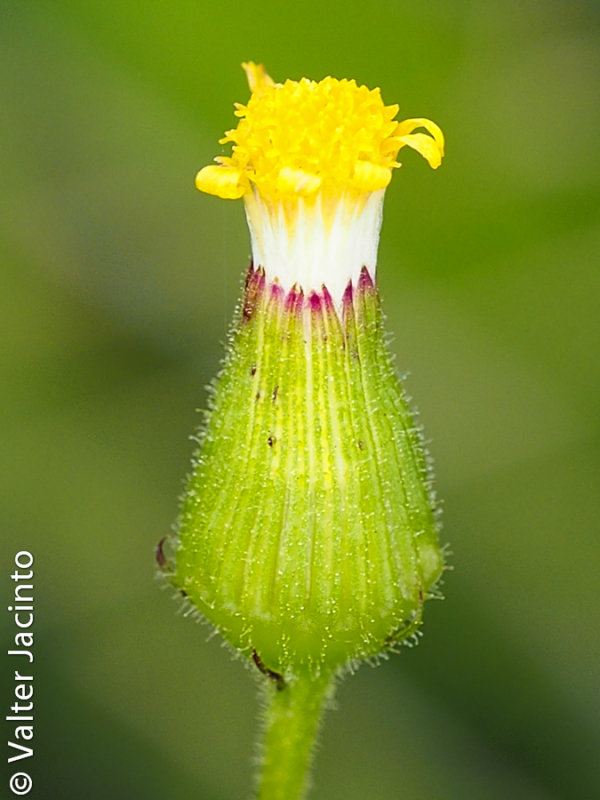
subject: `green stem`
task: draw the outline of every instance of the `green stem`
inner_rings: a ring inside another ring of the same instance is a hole
[[[279,688],[270,685],[268,703],[265,713],[265,732],[262,757],[262,772],[257,800],[302,800],[308,787],[308,773],[317,733],[325,702],[332,695],[334,679],[331,672],[315,678],[305,674]]]

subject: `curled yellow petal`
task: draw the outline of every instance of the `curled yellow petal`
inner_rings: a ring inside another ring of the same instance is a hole
[[[196,176],[195,183],[197,189],[206,193],[218,196],[224,199],[237,199],[243,196],[247,190],[248,183],[242,174],[240,170],[231,167],[220,165],[209,165],[200,170]]]
[[[384,188],[390,183],[391,177],[391,168],[360,160],[355,164],[353,174],[353,185],[358,191],[365,192],[375,191]]]
[[[444,155],[444,136],[438,125],[426,118],[414,118],[399,122],[394,135],[400,143],[400,147],[407,145],[421,154],[434,169],[438,168]],[[419,128],[424,128],[430,135],[412,132]]]
[[[438,146],[433,138],[423,133],[417,133],[398,138],[402,146],[407,145],[421,154],[428,162],[433,169],[437,169],[441,165],[442,155]]]

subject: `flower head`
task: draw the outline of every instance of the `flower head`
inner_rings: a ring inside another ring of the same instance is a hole
[[[243,197],[252,240],[253,263],[263,268],[268,281],[278,283],[287,291],[296,286],[306,294],[326,286],[338,311],[349,281],[355,286],[364,267],[374,281],[384,192],[389,183],[399,150],[406,145],[420,152],[434,169],[441,164],[445,140],[439,127],[428,119],[418,118],[397,122],[398,105],[384,106],[379,89],[370,90],[352,80],[328,78],[318,82],[305,79],[276,84],[261,66],[250,62],[243,65],[252,91],[248,105],[236,105],[239,126],[227,132],[221,143],[233,143],[232,156],[216,157],[217,165],[206,166],[196,175],[196,185],[199,190],[228,199]]]
[[[424,155],[432,168],[439,167],[444,153],[444,137],[439,127],[428,119],[418,118],[397,122],[398,105],[385,106],[378,88],[371,90],[353,80],[326,78],[319,82],[305,79],[276,84],[261,66],[250,62],[244,65],[252,94],[247,105],[236,104],[236,115],[241,118],[237,128],[228,131],[220,143],[233,143],[232,156],[215,158],[219,166],[207,166],[198,173],[196,183],[198,189],[228,199],[243,197],[256,188],[264,200],[272,202],[294,198],[315,198],[320,191],[327,198],[346,192],[357,194],[385,189],[391,179],[392,169],[401,166],[396,160],[399,150],[406,145]],[[413,131],[424,128],[428,133]]]

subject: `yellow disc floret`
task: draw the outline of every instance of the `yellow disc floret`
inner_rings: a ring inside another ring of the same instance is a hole
[[[345,192],[363,194],[385,188],[390,181],[392,168],[400,166],[395,159],[402,146],[409,146],[421,153],[433,168],[440,166],[444,145],[443,135],[437,124],[422,118],[395,122],[398,106],[384,106],[379,90],[357,85],[354,80],[327,78],[319,82],[306,79],[275,84],[261,65],[244,64],[252,95],[247,105],[236,104],[236,115],[241,118],[237,128],[227,132],[221,143],[233,143],[232,156],[215,158],[219,166],[207,166],[196,175],[197,189],[228,199],[239,198],[256,189],[266,202],[274,202],[299,197],[309,199],[320,193],[329,198]],[[429,133],[412,132],[420,128]]]

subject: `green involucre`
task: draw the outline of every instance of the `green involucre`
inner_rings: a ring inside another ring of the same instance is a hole
[[[423,605],[444,568],[424,451],[384,341],[379,297],[365,270],[358,286],[345,294],[341,310],[335,308],[327,292],[307,298],[293,291],[286,296],[277,285],[266,286],[262,270],[250,270],[244,301],[183,500],[173,582],[234,647],[249,655],[254,651],[268,670],[283,674],[332,672],[350,661],[375,656],[414,631],[420,621]]]

